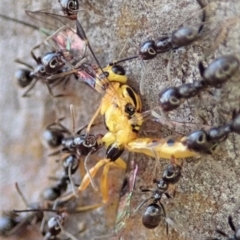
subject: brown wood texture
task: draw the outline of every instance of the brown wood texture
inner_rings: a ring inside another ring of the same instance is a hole
[[[18,182],[29,202],[39,201],[41,189],[54,183],[47,178],[59,172],[59,168],[53,159],[46,157],[49,152],[43,145],[41,138],[44,127],[56,119],[56,115],[66,116],[65,125],[71,129],[70,104],[74,105],[77,119],[76,123],[77,127],[87,124],[97,108],[101,98],[100,94],[81,83],[71,79],[65,91],[71,96],[60,99],[51,99],[45,86],[38,82],[30,98],[21,98],[23,91],[16,86],[13,73],[21,66],[13,62],[17,58],[33,64],[30,54],[30,49],[45,38],[37,31],[17,23],[1,19],[0,24],[1,39],[0,44],[1,61],[0,68],[1,77],[0,104],[1,109],[0,134],[0,202],[1,210],[22,209],[26,207],[15,190],[14,183]],[[171,200],[163,199],[169,218],[175,222],[177,229],[170,226],[168,236],[166,233],[164,219],[155,230],[148,230],[142,226],[141,217],[147,205],[146,204],[135,214],[128,217],[121,232],[113,235],[121,185],[125,176],[129,175],[129,170],[125,173],[114,169],[110,171],[110,187],[111,195],[109,204],[91,212],[69,215],[64,229],[75,235],[77,239],[126,239],[176,240],[181,239],[201,240],[216,235],[214,231],[215,227],[228,231],[227,216],[233,214],[235,223],[240,223],[238,207],[240,194],[239,184],[240,168],[239,136],[231,135],[217,155],[184,160],[182,178],[177,185],[175,197]],[[201,14],[200,8],[195,0],[178,0],[136,1],[116,0],[88,1],[81,1],[81,7],[87,11],[80,11],[79,18],[86,32],[90,42],[102,66],[109,62],[120,58],[120,51],[123,58],[137,53],[139,44],[148,39],[156,39],[172,32],[183,23],[198,28]],[[124,63],[129,79],[129,84],[139,92],[139,83],[144,71],[144,95],[142,99],[145,110],[158,106],[158,94],[164,87],[178,85],[184,82],[190,82],[200,79],[198,64],[206,48],[212,45],[217,47],[209,54],[208,61],[224,54],[234,54],[240,58],[240,43],[239,26],[240,2],[236,0],[230,1],[212,1],[208,5],[207,18],[203,33],[199,40],[191,46],[178,49],[171,53],[164,53],[149,61],[145,61],[145,72],[139,59]],[[158,123],[146,122],[140,135],[153,137],[182,136],[203,126],[199,114],[204,115],[209,126],[216,126],[224,122],[220,113],[225,112],[227,122],[230,118],[232,109],[239,107],[240,91],[239,75],[224,86],[219,98],[215,100],[209,93],[203,93],[200,100],[195,98],[185,103],[181,108],[169,114],[170,118],[182,122],[193,123],[173,130]],[[131,212],[149,195],[139,193],[139,186],[152,186],[152,179],[160,177],[167,162],[164,158],[157,161],[142,154],[132,154],[124,159],[135,161],[139,168],[137,175],[136,184],[131,203]],[[30,22],[30,18],[25,15],[24,9],[44,9],[50,1],[11,1],[1,0],[0,13]],[[101,202],[100,194],[89,187],[79,199],[79,206]],[[11,236],[7,239],[42,239],[38,227],[29,227],[16,236]],[[171,79],[167,79],[167,63],[172,58],[170,73]],[[94,131],[106,133],[101,123]],[[81,233],[76,235],[82,223],[86,229]],[[104,151],[100,151],[96,158],[104,156]],[[95,178],[98,184],[101,173]],[[220,37],[220,26],[224,27]],[[195,175],[199,161],[201,165]],[[53,1],[53,6],[57,6],[57,1]],[[62,234],[60,239],[67,239]],[[92,159],[91,165],[97,160]]]

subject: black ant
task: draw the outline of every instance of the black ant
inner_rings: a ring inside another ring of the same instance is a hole
[[[139,58],[142,60],[150,60],[156,57],[158,54],[168,52],[172,50],[176,50],[176,49],[190,45],[195,41],[199,39],[204,26],[204,22],[206,21],[205,3],[204,5],[201,0],[197,0],[198,4],[199,4],[203,11],[201,22],[202,22],[198,29],[195,29],[191,27],[186,27],[180,26],[177,30],[173,31],[171,35],[169,36],[162,37],[155,41],[153,40],[148,40],[140,44],[139,51],[138,55],[133,56],[117,61],[115,61],[111,64],[118,64],[118,63],[130,60]],[[143,83],[141,78],[140,87],[140,91],[143,95]]]
[[[51,24],[53,22],[46,18],[49,16],[56,20],[55,24],[58,23],[62,25],[66,25],[67,20],[69,24],[73,23],[77,18],[77,17],[79,10],[79,1],[77,0],[58,0],[58,2],[60,6],[56,8],[52,8],[40,10],[33,11],[31,10],[25,10],[26,14],[30,16],[30,17],[50,26],[52,25],[55,29],[56,25]]]
[[[142,222],[145,227],[149,229],[151,229],[156,228],[159,224],[163,216],[164,217],[166,218],[166,212],[164,206],[161,201],[163,195],[164,195],[168,198],[171,198],[167,191],[169,189],[169,185],[172,184],[176,184],[179,180],[181,176],[181,166],[174,164],[169,164],[166,169],[163,173],[162,178],[159,180],[154,179],[156,180],[152,181],[157,185],[156,189],[142,188],[141,186],[141,192],[151,192],[152,196],[144,201],[144,202],[140,204],[136,211],[144,204],[150,200],[152,201],[152,203],[148,205],[148,206],[142,217]],[[168,223],[167,225],[167,233],[168,231]]]
[[[68,177],[72,186],[73,191],[74,189],[73,184],[71,178],[72,174],[76,172],[79,166],[80,160],[81,157],[85,156],[84,165],[86,172],[89,173],[87,166],[87,161],[89,156],[99,150],[103,145],[101,141],[103,134],[92,135],[94,134],[81,134],[82,130],[86,128],[86,126],[81,127],[75,134],[75,118],[74,109],[72,105],[70,107],[72,119],[73,128],[72,132],[60,123],[65,118],[61,118],[56,122],[47,126],[43,134],[43,137],[48,146],[53,148],[60,147],[62,148],[48,155],[52,156],[63,152],[68,153],[62,157],[62,164],[64,171],[64,175]],[[94,188],[97,189],[91,177],[91,182]],[[62,185],[62,183],[59,184]]]
[[[30,69],[18,69],[15,74],[15,77],[19,86],[22,88],[29,87],[22,96],[27,97],[30,90],[34,88],[35,84],[40,80],[47,86],[49,92],[52,97],[60,97],[65,96],[62,94],[54,95],[51,88],[59,84],[64,81],[66,82],[70,79],[70,75],[52,80],[48,80],[47,78],[52,75],[61,73],[67,71],[68,68],[65,65],[66,61],[62,59],[70,59],[71,57],[67,51],[53,51],[46,54],[42,57],[38,57],[34,54],[33,50],[39,47],[41,45],[38,45],[32,49],[31,54],[32,57],[38,65],[35,67],[31,66],[28,64],[17,59],[16,62],[25,65]]]
[[[214,87],[218,88],[227,81],[227,80],[235,75],[239,68],[239,60],[233,55],[224,55],[212,61],[207,68],[204,67],[202,62],[199,62],[199,69],[202,80],[197,81],[190,83],[183,84],[177,87],[170,87],[163,90],[159,95],[159,100],[160,106],[163,111],[169,111],[173,110],[177,108],[182,104],[184,100],[191,98],[197,95],[202,91],[209,87]]]
[[[76,240],[76,238],[71,234],[67,232],[63,229],[63,226],[66,220],[67,216],[67,213],[64,209],[63,211],[51,209],[37,207],[35,208],[24,210],[13,210],[12,213],[14,214],[18,213],[29,212],[32,214],[37,214],[41,213],[43,215],[44,212],[52,212],[56,213],[56,215],[48,219],[47,224],[46,223],[45,217],[41,219],[42,223],[41,224],[41,233],[44,238],[42,239],[47,240],[58,240],[57,236],[62,232],[66,235],[71,239]]]
[[[102,146],[100,142],[101,139],[103,135],[99,134],[95,136],[96,135],[90,134],[81,134],[82,130],[86,128],[86,126],[84,126],[77,131],[76,135],[69,130],[61,124],[61,121],[65,118],[61,118],[56,122],[47,126],[43,134],[43,137],[48,146],[52,148],[60,147],[61,145],[61,150],[50,154],[50,156],[63,152],[77,154],[80,156],[86,156],[90,153],[94,153],[99,150]],[[66,157],[66,162],[68,162],[70,157]]]
[[[233,222],[232,216],[230,214],[228,217],[228,223],[231,229],[234,233],[234,235],[230,236],[221,230],[217,229],[216,230],[217,234],[218,233],[224,237],[228,238],[226,239],[229,240],[240,240],[240,228],[236,228]],[[215,238],[208,238],[208,240],[219,240],[221,239],[217,238],[213,237]]]
[[[141,59],[145,60],[149,60],[154,58],[160,53],[168,52],[168,51],[177,49],[191,44],[198,39],[202,30],[204,25],[202,24],[205,22],[206,18],[206,14],[204,10],[203,11],[202,19],[202,23],[197,30],[190,27],[180,27],[171,34],[171,36],[167,37],[162,37],[160,38],[156,41],[150,40],[143,42],[140,46],[139,51],[139,55]],[[196,0],[202,9],[206,6],[200,1],[200,0]]]
[[[240,112],[233,111],[232,121],[222,126],[210,128],[210,129],[206,131],[204,130],[198,130],[191,133],[186,137],[182,138],[181,142],[185,145],[191,150],[202,153],[211,153],[215,150],[219,143],[227,139],[229,133],[235,133],[240,134]]]
[[[40,211],[36,212],[31,212],[31,209],[39,209],[44,207],[44,204],[39,202],[29,204],[20,189],[17,183],[15,185],[17,191],[24,202],[30,213],[26,214],[14,213],[16,212],[10,211],[5,211],[0,218],[0,236],[6,236],[15,235],[25,227],[29,225],[36,224],[42,221],[43,217],[43,212]]]

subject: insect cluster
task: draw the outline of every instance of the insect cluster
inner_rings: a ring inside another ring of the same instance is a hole
[[[1,190],[4,194],[1,202],[0,235],[9,239],[181,239],[239,239],[237,220],[239,216],[239,182],[240,86],[239,21],[240,4],[235,2],[231,5],[223,1],[155,1],[151,2],[125,1],[65,1],[34,2],[17,3],[7,16],[25,20],[19,9],[29,9],[26,21],[34,26],[28,26],[5,19],[1,25],[2,32],[1,49],[5,49],[6,55],[1,67],[3,93],[0,101],[2,109]],[[18,69],[15,75],[19,89],[8,80],[13,78],[13,69]],[[58,14],[68,16],[56,22]],[[70,13],[61,7],[65,4],[71,9]],[[228,232],[227,218],[232,232]],[[46,23],[46,30],[40,27]],[[53,24],[47,29],[49,21]]]

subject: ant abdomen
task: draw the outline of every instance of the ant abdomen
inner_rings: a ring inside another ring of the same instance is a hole
[[[56,129],[57,130],[51,129],[46,129],[43,134],[43,138],[46,142],[49,147],[54,148],[59,147],[62,143],[63,138],[64,140],[64,134],[60,131]]]
[[[180,28],[173,32],[172,35],[171,39],[173,47],[173,48],[177,48],[189,45],[193,42],[199,37],[199,33],[197,29],[195,29],[188,27],[180,27]]]
[[[10,216],[1,216],[0,219],[0,236],[7,236],[9,231],[10,231],[19,223],[14,217]]]
[[[145,227],[149,229],[151,229],[156,228],[159,224],[163,215],[162,208],[158,204],[154,203],[153,203],[149,205],[146,210],[142,217],[142,222]]]
[[[17,84],[22,88],[24,88],[30,84],[32,82],[33,78],[30,74],[31,72],[30,70],[24,69],[18,69],[15,73],[15,79],[17,80]]]
[[[239,68],[239,62],[238,58],[233,55],[226,55],[218,58],[212,61],[210,65],[205,69],[204,68],[202,63],[200,61],[199,66],[200,72],[203,78],[207,85],[212,86],[216,86],[221,85],[224,83],[236,73]]]

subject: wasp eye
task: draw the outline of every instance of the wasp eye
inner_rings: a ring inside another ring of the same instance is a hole
[[[132,104],[128,103],[129,104],[126,104],[125,108],[125,112],[129,114],[129,115],[133,115],[135,112],[135,108]]]

